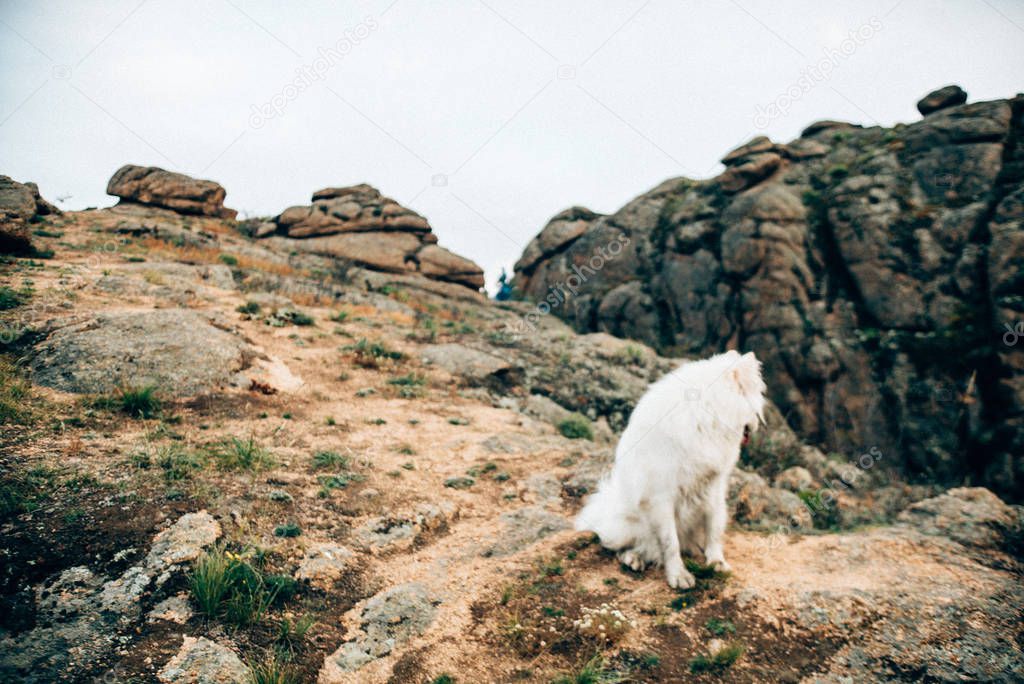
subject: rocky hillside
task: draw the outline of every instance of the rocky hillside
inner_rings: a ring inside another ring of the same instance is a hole
[[[530,244],[514,268],[517,291],[582,332],[601,331],[644,342],[667,354],[705,355],[731,347],[754,350],[765,363],[770,393],[792,427],[804,438],[826,450],[851,454],[874,446],[898,460],[904,472],[917,481],[984,484],[1017,501],[1024,497],[1024,227],[1024,97],[967,104],[965,92],[953,85],[926,96],[918,105],[922,120],[888,129],[831,121],[814,122],[797,140],[781,144],[759,136],[723,157],[725,172],[710,180],[670,179],[607,216],[577,206],[557,214]]]
[[[309,207],[292,208],[267,221],[235,221],[217,185],[165,171],[120,171],[110,185],[123,199],[112,208],[58,214],[31,187],[10,182],[19,203],[4,215],[0,235],[18,234],[0,268],[0,680],[26,682],[402,683],[659,681],[738,682],[1014,681],[1023,677],[1022,512],[985,489],[907,484],[895,467],[898,454],[869,447],[850,457],[803,443],[773,406],[729,485],[733,524],[725,539],[732,575],[718,574],[688,559],[700,582],[692,591],[673,592],[656,570],[635,574],[570,526],[572,518],[610,460],[618,432],[647,384],[681,361],[603,332],[580,334],[525,302],[494,303],[479,293],[465,259],[434,258],[427,222],[366,186],[317,192]]]

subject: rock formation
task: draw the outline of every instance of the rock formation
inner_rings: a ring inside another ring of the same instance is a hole
[[[439,246],[427,220],[366,184],[348,187],[326,188],[312,194],[312,205],[290,207],[272,220],[261,225],[257,232],[258,236],[276,235],[288,240],[294,249],[343,259],[371,269],[394,273],[419,273],[431,279],[457,283],[476,290],[484,286],[483,271],[478,265]]]
[[[528,246],[515,268],[517,290],[582,331],[605,331],[646,342],[662,350],[703,356],[731,346],[754,350],[765,363],[771,395],[798,433],[830,450],[854,453],[875,445],[912,475],[948,483],[981,482],[1017,500],[1024,492],[1024,341],[1015,328],[1024,316],[1024,97],[965,105],[966,93],[952,85],[922,99],[923,120],[889,129],[823,121],[809,126],[800,138],[784,145],[759,136],[724,157],[725,171],[712,180],[671,179],[606,217],[577,207],[558,214]]]
[[[39,384],[75,393],[102,393],[124,388],[137,389],[152,385],[168,396],[189,396],[208,391],[230,383],[237,372],[247,367],[254,354],[250,347],[236,336],[217,327],[201,315],[185,309],[116,312],[76,321],[61,321],[32,354],[30,363],[33,379]]]
[[[960,87],[956,85],[951,85],[933,91],[923,98],[917,104],[917,108],[922,115],[927,115],[944,108],[957,105],[961,105],[965,103],[967,99],[967,93]]]
[[[19,253],[29,251],[31,246],[28,224],[39,217],[62,214],[60,210],[42,198],[35,183],[19,183],[7,176],[0,175],[0,253]]]
[[[124,165],[108,181],[106,192],[121,198],[122,202],[140,204],[165,208],[181,214],[228,218],[235,218],[237,211],[223,207],[226,190],[216,182],[196,179],[186,175],[168,171],[155,167],[144,167],[133,165]]]

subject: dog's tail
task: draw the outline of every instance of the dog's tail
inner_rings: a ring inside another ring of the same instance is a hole
[[[605,476],[601,481],[596,492],[591,496],[575,520],[575,529],[579,531],[593,531],[599,536],[602,546],[615,550],[631,546],[637,535],[635,517],[626,508],[625,501],[615,480],[609,476]]]

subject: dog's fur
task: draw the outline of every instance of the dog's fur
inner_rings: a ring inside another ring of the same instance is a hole
[[[742,355],[733,350],[704,360],[686,363],[651,386],[636,406],[617,447],[613,467],[577,517],[576,529],[597,532],[604,547],[616,551],[621,562],[639,572],[649,564],[664,565],[667,582],[674,588],[691,588],[696,582],[681,560],[681,550],[692,556],[703,551],[706,563],[722,571],[730,569],[723,556],[722,538],[727,522],[726,493],[730,474],[738,459],[745,431],[754,431],[763,419],[765,385],[761,376],[761,365],[752,352]]]

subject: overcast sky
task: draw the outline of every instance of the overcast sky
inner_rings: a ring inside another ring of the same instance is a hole
[[[318,187],[367,182],[428,218],[443,245],[484,265],[490,284],[553,214],[575,203],[606,213],[670,176],[714,176],[724,153],[757,134],[788,141],[812,120],[831,118],[882,125],[919,119],[914,102],[934,87],[959,82],[974,100],[1008,97],[1024,89],[1024,3],[1018,0],[696,1],[674,0],[381,0],[287,3],[265,0],[0,1],[0,173],[38,183],[45,197],[68,209],[111,205],[105,182],[122,163],[154,165],[217,181],[227,189],[227,204],[245,215],[274,215],[290,205],[305,204]]]

